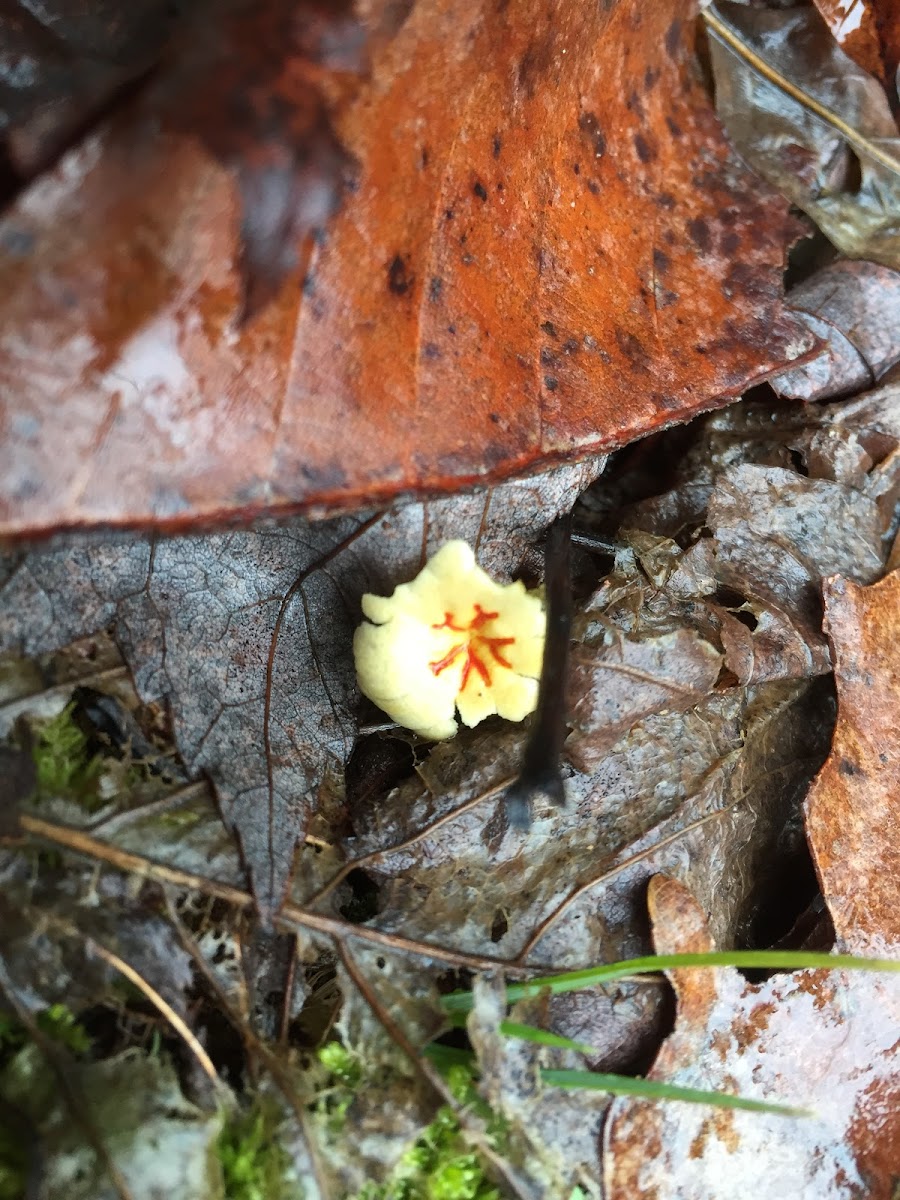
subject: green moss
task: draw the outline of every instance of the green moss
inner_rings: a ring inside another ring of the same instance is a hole
[[[456,1116],[450,1108],[441,1109],[401,1158],[384,1184],[368,1184],[358,1196],[358,1200],[499,1200],[500,1194],[487,1178],[480,1158],[464,1142]],[[495,1145],[505,1137],[505,1122],[493,1113],[477,1091],[470,1066],[454,1065],[447,1071],[447,1082],[455,1098],[486,1121],[488,1136]]]
[[[328,1073],[328,1079],[316,1098],[315,1112],[324,1122],[330,1134],[337,1135],[343,1129],[348,1111],[362,1078],[362,1065],[356,1055],[339,1041],[329,1041],[318,1050],[318,1058]]]
[[[226,1121],[218,1140],[218,1154],[222,1169],[225,1200],[288,1200],[288,1190],[285,1183],[285,1175],[288,1164],[287,1153],[274,1137],[280,1119],[276,1110],[259,1100],[249,1110],[237,1112]]]
[[[35,1021],[39,1029],[50,1038],[77,1055],[85,1055],[90,1049],[90,1038],[71,1010],[65,1004],[54,1004],[36,1014]],[[5,1013],[0,1013],[0,1050],[17,1050],[28,1041],[28,1033],[16,1017]]]
[[[356,1088],[360,1082],[362,1075],[362,1067],[356,1056],[339,1041],[330,1041],[320,1048],[318,1056],[322,1064],[334,1078],[334,1081],[352,1089]]]
[[[74,800],[91,812],[99,808],[105,803],[99,793],[99,781],[103,764],[100,755],[90,755],[86,736],[73,719],[74,706],[70,703],[58,715],[36,726],[32,752],[37,774],[37,798],[62,797]]]

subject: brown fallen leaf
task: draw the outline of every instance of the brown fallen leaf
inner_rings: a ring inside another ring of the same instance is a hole
[[[806,400],[819,400],[857,393],[873,386],[900,358],[900,272],[872,263],[841,260],[817,272],[790,292],[788,302],[823,343],[823,350],[809,362],[775,375],[770,382],[779,394]]]
[[[814,1118],[798,1120],[616,1100],[607,1130],[605,1179],[611,1200],[635,1196],[722,1200],[742,1193],[750,1177],[760,1195],[789,1195],[811,1200],[841,1196],[887,1200],[895,1194],[900,1140],[900,1073],[896,1058],[897,1027],[900,1022],[900,981],[894,976],[848,971],[803,971],[751,985],[732,969],[672,972],[679,1010],[676,1026],[653,1066],[653,1077],[814,1108]],[[836,577],[826,585],[826,625],[833,648],[840,712],[831,755],[814,783],[806,804],[807,836],[841,951],[895,958],[900,952],[900,856],[896,844],[896,799],[900,778],[898,631],[900,627],[900,575],[896,571],[877,584],[863,588]],[[656,950],[663,953],[711,949],[714,945],[702,911],[682,883],[660,877],[652,882],[649,895]]]
[[[385,0],[364,18],[371,75],[363,82],[314,46],[265,64],[264,80],[249,88],[240,57],[219,78],[213,37],[209,104],[224,93],[221,124],[234,104],[247,120],[213,158],[210,120],[194,135],[197,113],[164,73],[22,193],[0,221],[0,395],[7,432],[0,455],[0,527],[8,534],[89,525],[150,525],[172,529],[284,509],[363,506],[403,494],[446,492],[616,446],[715,406],[812,348],[812,337],[781,308],[784,249],[800,231],[784,204],[737,163],[722,134],[694,59],[694,7],[690,0],[628,1],[586,9],[578,0],[514,0],[497,10],[482,0],[430,0],[400,14]],[[326,194],[350,158],[359,165],[339,211],[312,240],[299,235],[332,209]],[[261,291],[251,308],[273,290],[292,256],[299,263],[255,319],[244,325],[244,261]],[[301,137],[291,157],[283,132]],[[266,15],[267,46],[279,23]]]
[[[711,58],[715,81],[717,110],[739,153],[758,173],[805,211],[839,250],[853,258],[868,259],[900,269],[900,238],[895,221],[900,202],[900,135],[880,84],[842,52],[815,8],[769,9],[724,0],[708,10]]]
[[[900,631],[900,573],[895,571],[873,587],[863,588],[837,576],[825,586],[825,627],[834,648],[840,714],[830,757],[817,778],[806,803],[807,834],[841,949],[862,954],[883,954],[900,941],[900,847],[897,842],[897,798],[900,787],[900,671],[897,648]]]
[[[848,5],[845,0],[813,0],[842,50],[868,73],[879,79],[894,113],[898,114],[898,70],[900,66],[900,7],[895,0],[856,0]]]

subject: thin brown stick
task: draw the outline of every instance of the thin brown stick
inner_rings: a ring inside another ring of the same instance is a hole
[[[292,1002],[296,979],[298,955],[298,940],[295,934],[291,939],[290,960],[285,975],[284,999],[282,1003],[279,1022],[278,1041],[282,1046],[286,1046],[288,1041]]]
[[[359,869],[377,862],[387,856],[407,849],[433,833],[445,824],[470,811],[482,803],[503,792],[515,780],[516,776],[510,776],[466,801],[458,807],[434,819],[421,829],[404,840],[391,846],[375,850],[345,863],[336,874],[305,902],[305,907],[311,909],[343,881],[352,870]]]
[[[467,1140],[482,1153],[515,1196],[522,1200],[539,1200],[538,1194],[493,1147],[480,1126],[454,1096],[446,1082],[434,1066],[410,1040],[382,1003],[344,943],[336,942],[336,949],[344,967],[359,992],[389,1037],[407,1057],[418,1074],[439,1094],[446,1105],[452,1109]]]
[[[133,1200],[132,1194],[123,1176],[113,1160],[109,1150],[89,1116],[87,1104],[79,1086],[73,1079],[58,1049],[38,1026],[26,1004],[22,1000],[15,985],[8,974],[5,963],[0,957],[0,990],[33,1042],[37,1045],[55,1078],[73,1120],[79,1127],[108,1176],[120,1200]]]
[[[29,814],[23,814],[19,822],[24,831],[54,845],[76,852],[125,872],[184,889],[191,889],[213,896],[242,910],[254,909],[254,897],[248,892],[229,884],[165,865],[111,845],[77,829],[52,823]],[[499,970],[517,977],[525,977],[537,971],[552,971],[552,966],[535,964],[524,967],[516,961],[458,951],[349,922],[337,917],[311,912],[288,902],[274,918],[275,927],[291,932],[301,929],[312,930],[341,940],[354,939],[371,943],[396,952],[431,958],[475,972]]]
[[[196,941],[181,921],[168,889],[162,889],[168,918],[181,944],[190,957],[226,1018],[244,1042],[249,1055],[255,1055],[267,1070],[293,1113],[308,1154],[320,1195],[324,1198],[328,1195],[327,1183],[311,1137],[304,1103],[298,1096],[290,1078],[281,1061],[258,1036],[233,1003],[212,970]]]
[[[180,1015],[133,966],[90,936],[82,935],[87,948],[126,978],[143,993],[185,1043],[215,1088],[219,1089],[222,1085],[214,1065],[205,1049]],[[73,934],[78,934],[78,930],[73,928],[69,931]]]

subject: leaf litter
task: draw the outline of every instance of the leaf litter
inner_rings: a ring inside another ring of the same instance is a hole
[[[896,390],[890,385],[857,401],[803,409],[770,401],[745,404],[702,422],[668,492],[623,506],[617,476],[595,482],[580,504],[585,525],[610,534],[610,498],[623,516],[612,570],[583,596],[577,612],[565,810],[538,810],[531,832],[506,828],[499,797],[516,772],[526,731],[500,724],[415,753],[416,772],[358,810],[342,811],[338,779],[353,736],[333,737],[318,767],[335,791],[326,803],[302,773],[305,802],[354,826],[342,850],[372,880],[374,914],[367,924],[425,945],[425,961],[354,945],[352,958],[417,1045],[438,1033],[439,947],[526,965],[582,966],[649,948],[643,897],[650,876],[677,875],[708,913],[715,943],[746,944],[783,871],[804,858],[799,802],[827,753],[830,730],[829,651],[816,618],[816,588],[829,573],[867,584],[881,575],[892,535],[900,420]],[[174,626],[163,645],[133,669],[139,683],[166,679],[178,731],[194,712],[209,722],[210,703],[180,696],[174,686],[209,696],[222,672],[221,637],[230,636],[227,686],[255,695],[241,746],[260,736],[261,695],[274,622],[302,545],[308,559],[361,525],[347,521],[305,533],[276,526],[261,533],[31,553],[16,564],[6,588],[6,623],[35,650],[84,627],[85,612],[99,624],[116,621],[128,656],[137,653],[127,634],[150,604]],[[534,1047],[501,1039],[487,997],[474,1016],[473,1041],[513,1086],[487,1089],[513,1129],[506,1150],[522,1172],[531,1164],[552,1190],[599,1178],[598,1138],[608,1100],[594,1096],[575,1146],[553,1139],[571,1118],[573,1096],[539,1088]],[[523,1002],[518,1017],[597,1046],[593,1067],[619,1070],[650,1059],[667,1022],[661,990],[624,982],[607,991]],[[150,815],[111,832],[114,844],[226,882],[241,879],[206,798],[187,803],[181,829]],[[419,564],[424,543],[445,536],[443,503],[379,518],[349,543],[353,566],[324,585],[329,596],[355,571],[357,591],[386,585],[393,563]],[[484,524],[484,551],[494,570],[515,569],[545,522],[546,479],[505,501],[502,489],[489,493],[497,524],[485,519],[485,497],[467,501],[470,537]],[[353,893],[347,878],[323,895],[321,884],[338,863],[334,851],[305,846],[293,884],[296,901],[339,913]],[[378,1020],[342,971],[344,1037],[367,1057],[382,1043]],[[271,595],[269,621],[239,628],[214,615],[235,602]],[[395,1048],[396,1093],[391,1108],[409,1138],[408,1070]],[[590,479],[584,471],[557,476],[557,510],[569,507]],[[378,1150],[336,1171],[350,1189],[377,1168]],[[192,745],[223,746],[186,724],[188,770],[216,760],[190,755]],[[350,1117],[370,1129],[377,1106],[357,1097]],[[259,844],[269,844],[265,804],[252,810]],[[329,696],[352,696],[353,683],[337,671]],[[28,901],[58,912],[61,896],[37,892]],[[283,554],[257,578],[262,549],[271,546]],[[308,940],[300,948],[301,971],[321,958]],[[387,1160],[396,1142],[376,1126],[376,1141]],[[78,905],[76,923],[89,937],[98,934]],[[398,743],[396,733],[371,733],[365,743]],[[264,757],[253,793],[265,796]],[[144,961],[147,976],[162,980],[160,965]],[[510,525],[522,520],[521,539],[510,540]],[[438,960],[427,967],[427,946],[437,948]],[[318,655],[328,671],[337,651]],[[175,674],[173,654],[191,662]],[[334,645],[345,626],[331,620]],[[302,832],[290,822],[290,848]],[[126,900],[113,888],[116,912]],[[145,587],[151,557],[155,581]]]
[[[449,500],[316,521],[290,519],[242,533],[172,537],[100,535],[8,555],[0,565],[0,637],[14,652],[4,663],[0,720],[10,792],[2,797],[2,978],[0,982],[0,1118],[15,1104],[28,1155],[16,1158],[0,1135],[0,1195],[28,1169],[74,1200],[73,1170],[91,1196],[143,1196],[151,1175],[109,1105],[171,1146],[167,1195],[230,1195],[237,1177],[264,1180],[267,1195],[392,1197],[397,1172],[449,1170],[461,1197],[600,1194],[719,1195],[768,1169],[775,1189],[802,1195],[890,1195],[897,1106],[889,1053],[898,1011],[894,985],[846,972],[811,972],[749,984],[732,970],[672,973],[677,1012],[662,984],[635,981],[518,1002],[513,1018],[592,1045],[589,1055],[510,1039],[500,978],[667,949],[804,943],[890,955],[897,908],[892,826],[896,579],[875,583],[896,560],[898,429],[895,338],[889,321],[896,271],[837,260],[792,291],[798,325],[775,318],[784,358],[819,340],[819,355],[773,381],[785,395],[823,400],[878,388],[841,404],[785,405],[765,396],[630,450],[600,479],[601,459]],[[361,707],[348,656],[362,591],[388,592],[449,537],[468,537],[491,573],[539,582],[542,533],[577,501],[579,551],[563,811],[538,802],[531,830],[509,827],[503,800],[530,733],[494,722],[432,748]],[[310,24],[281,119],[320,147],[299,167],[323,174],[290,225],[297,168],[282,151],[295,140],[251,110],[225,143],[207,119],[208,148],[236,179],[245,220],[228,299],[236,315],[279,330],[278,289],[301,266],[308,229],[335,212],[339,177],[353,166],[331,127],[335,95],[359,91],[366,51],[382,55],[397,30],[382,27],[368,48],[360,27],[336,14]],[[894,134],[870,81],[832,51],[812,57],[802,120],[756,78],[752,47],[726,75],[713,38],[721,110],[731,85],[751,90],[771,109],[750,131],[764,140],[787,113],[812,150],[780,164],[812,191],[816,217],[847,248],[893,264],[882,208]],[[818,1107],[803,1140],[764,1117],[563,1092],[540,1082],[543,1064],[638,1072]],[[154,86],[193,129],[219,93],[245,91],[240,69],[205,93],[191,72],[162,74]],[[781,44],[798,33],[816,47],[812,12],[768,14],[722,5],[751,45],[761,20],[776,75]],[[37,171],[68,135],[66,111],[28,129],[30,97],[9,143],[23,172]],[[442,1035],[443,1075],[421,1048],[447,1031],[439,995],[476,975],[468,1031]],[[864,104],[843,141],[821,90],[824,60],[838,62],[837,97],[852,80]],[[86,113],[125,77],[101,65],[72,103]],[[320,235],[304,285],[305,317],[334,264]],[[63,771],[41,773],[41,728],[75,731],[57,745]],[[139,1120],[117,1090],[119,1073],[144,1080]],[[399,254],[388,273],[399,294],[424,285]],[[167,522],[184,498],[157,492],[143,506]],[[630,97],[639,159],[648,151],[644,105]],[[234,4],[221,33],[225,41],[254,14]],[[654,277],[655,319],[679,302]],[[105,627],[114,633],[138,689],[133,692]],[[46,1086],[59,1091],[53,1109],[34,1102]],[[872,70],[874,47],[846,47]],[[259,500],[225,487],[226,506]],[[827,762],[834,719],[833,670],[841,711]],[[219,61],[220,41],[206,47],[205,69]],[[710,227],[686,226],[700,250]],[[212,512],[202,486],[192,513]],[[599,146],[596,118],[578,125]],[[246,1105],[232,1091],[256,1079]],[[768,233],[788,232],[768,208]],[[861,153],[860,187],[848,145]],[[555,346],[559,322],[540,326]],[[262,130],[275,134],[254,159]]]
[[[698,424],[666,492],[641,498],[624,494],[639,476],[627,459],[583,492],[597,467],[570,470],[459,502],[456,519],[449,501],[315,527],[274,525],[257,533],[33,551],[14,563],[5,591],[4,628],[33,652],[86,627],[114,622],[145,699],[168,694],[187,770],[251,772],[246,759],[233,766],[222,741],[190,724],[222,707],[218,697],[239,695],[238,669],[255,699],[243,708],[240,747],[260,739],[266,669],[275,621],[302,561],[317,562],[336,544],[348,547],[329,562],[324,597],[343,596],[346,624],[330,615],[317,657],[329,685],[328,709],[305,707],[311,744],[328,751],[292,778],[318,832],[350,829],[340,844],[301,846],[291,887],[292,903],[343,921],[344,951],[415,1046],[439,1034],[443,947],[479,962],[562,969],[644,952],[650,945],[644,910],[647,881],[661,873],[678,878],[708,914],[709,940],[739,946],[787,934],[795,911],[778,909],[783,873],[804,863],[800,803],[827,753],[832,724],[831,655],[817,618],[817,590],[827,574],[868,585],[882,574],[893,536],[900,419],[896,386],[889,384],[854,401],[806,408],[770,400],[744,404]],[[569,714],[565,810],[538,807],[531,831],[506,828],[501,794],[517,772],[527,730],[492,722],[427,750],[390,730],[365,734],[356,753],[403,750],[402,767],[361,806],[342,799],[340,778],[354,735],[336,736],[335,696],[355,723],[349,652],[353,594],[391,586],[451,529],[482,540],[483,559],[497,572],[537,569],[533,546],[548,521],[544,503],[564,511],[578,496],[584,539],[614,537],[619,549],[600,583],[593,557],[582,549]],[[558,1194],[600,1178],[599,1138],[609,1101],[540,1087],[538,1061],[574,1062],[499,1035],[502,1008],[485,982],[471,1025],[489,1100],[509,1126],[503,1150],[519,1190]],[[372,1083],[354,1093],[345,1114],[344,1135],[367,1148],[354,1166],[324,1134],[333,1194],[355,1194],[431,1116],[425,1090],[410,1098],[411,1069],[401,1050],[385,1044],[379,1016],[320,938],[306,933],[297,944],[298,992],[280,1001],[294,1021],[311,992],[309,981],[331,961],[344,1000],[337,1028],[363,1061],[390,1064],[385,1093]],[[670,1017],[662,989],[624,981],[605,990],[520,1002],[515,1017],[594,1045],[591,1067],[619,1071],[650,1061]],[[240,888],[243,869],[202,790],[172,813],[100,818],[95,832],[102,843]],[[113,939],[124,959],[137,950],[84,910],[91,872],[27,888],[22,908],[68,920],[88,937]],[[303,680],[302,605],[287,606],[278,645],[290,655],[282,679]],[[269,845],[267,805],[247,806],[238,824],[243,846]],[[174,946],[154,910],[153,890],[139,898],[138,940]],[[239,957],[252,944],[232,916],[204,945]],[[184,953],[166,951],[139,964],[158,991]],[[369,926],[420,950],[419,958],[351,940]],[[274,688],[271,712],[277,722],[298,721],[297,689]],[[128,895],[105,870],[101,894],[128,931]],[[368,879],[369,915],[358,928],[341,916],[360,888],[359,872]],[[53,1000],[47,977],[74,978],[56,960],[41,974],[36,957],[33,1002]],[[146,611],[165,626],[162,647],[130,634]],[[304,827],[280,812],[273,839],[290,830],[285,873]],[[261,754],[251,794],[265,797],[267,767]],[[189,978],[181,967],[172,999],[181,1004]],[[241,972],[224,975],[234,998],[242,996]],[[327,887],[343,855],[356,866]],[[55,808],[49,816],[76,825],[71,811]],[[281,891],[260,896],[275,914]],[[253,882],[272,878],[264,856]],[[666,439],[647,453],[667,460]],[[94,995],[110,985],[101,970]]]

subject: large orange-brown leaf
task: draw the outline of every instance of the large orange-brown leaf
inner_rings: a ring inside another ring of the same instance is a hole
[[[694,59],[694,6],[687,0],[584,5],[578,0],[422,0],[406,16],[389,5],[364,7],[372,69],[365,82],[307,53],[257,77],[234,70],[235,91],[222,97],[222,124],[248,106],[278,118],[275,142],[262,145],[284,183],[258,189],[247,158],[218,152],[208,122],[196,137],[184,88],[157,82],[25,191],[0,224],[0,404],[3,410],[0,528],[11,533],[98,523],[169,526],[290,507],[352,506],[402,493],[447,490],[620,444],[719,403],[810,347],[813,339],[780,309],[784,246],[796,232],[783,204],[740,166],[722,137]],[[239,236],[256,218],[282,236],[291,206],[303,195],[313,225],[332,205],[292,189],[291,157],[277,139],[298,128],[309,144],[294,164],[308,189],[336,189],[341,163],[358,164],[339,213],[312,239],[301,220],[293,255],[274,239],[279,260],[268,274],[252,263],[265,291],[296,258],[272,301],[247,323],[241,265],[261,252]]]

